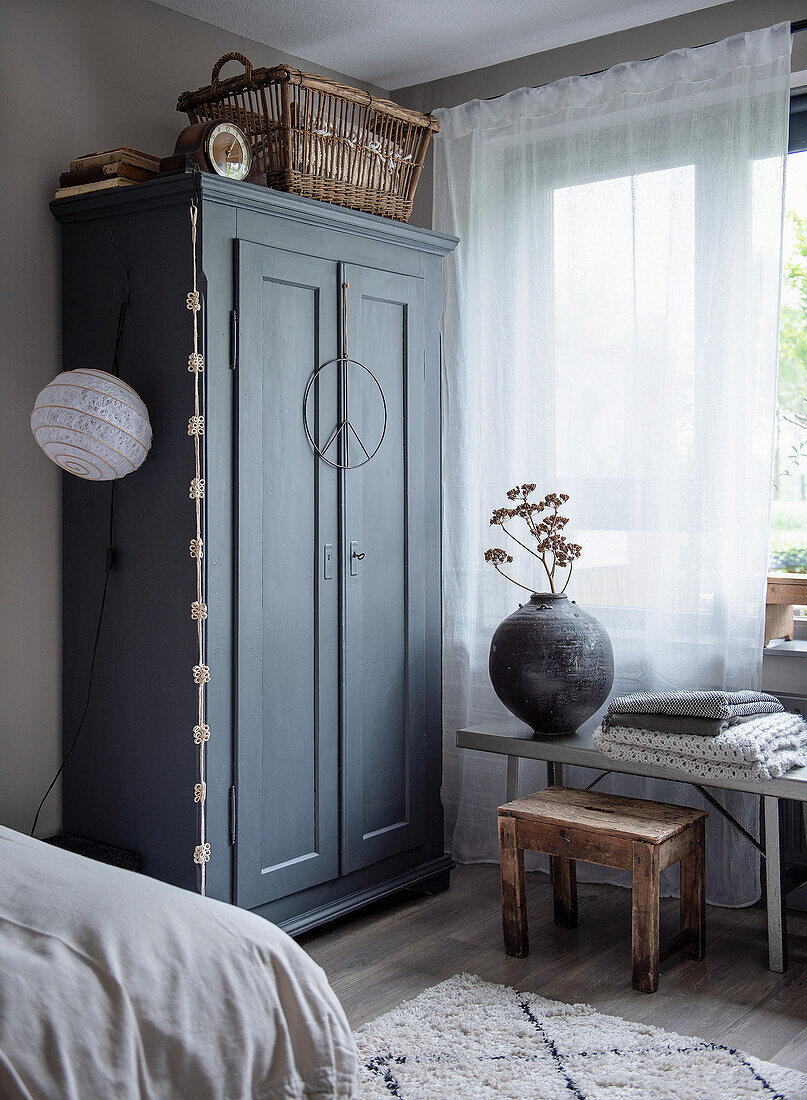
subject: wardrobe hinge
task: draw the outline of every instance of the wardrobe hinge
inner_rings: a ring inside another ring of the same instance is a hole
[[[236,310],[230,310],[230,369],[235,370],[237,366],[238,356],[238,327],[237,314]]]
[[[236,786],[232,785],[229,791],[229,818],[230,844],[235,846],[237,838],[237,809]]]

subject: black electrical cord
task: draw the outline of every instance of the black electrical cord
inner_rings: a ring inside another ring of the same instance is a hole
[[[92,652],[86,697],[81,717],[70,747],[41,800],[36,812],[29,835],[34,836],[41,811],[48,797],[62,773],[76,746],[88,712],[91,699],[97,653],[103,620],[110,576],[112,569],[113,547],[112,539],[114,520],[115,481],[111,484],[110,501],[109,545],[107,549],[107,560],[97,623]]]
[[[70,746],[39,804],[29,835],[34,836],[41,811],[46,801],[64,770],[75,749],[86,719],[91,701],[97,654],[104,616],[110,577],[114,561],[114,515],[116,482],[113,478],[110,490],[108,541],[106,556],[105,573],[91,658],[85,702],[81,716]],[[119,351],[125,323],[129,293],[128,272],[117,320],[111,373],[117,377],[119,373]]]

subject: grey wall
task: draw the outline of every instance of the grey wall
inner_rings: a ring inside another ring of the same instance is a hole
[[[241,50],[258,65],[287,60],[311,71],[326,71],[143,0],[0,0],[0,84],[6,157],[0,190],[0,460],[0,822],[26,830],[36,805],[59,760],[61,737],[60,714],[60,475],[38,450],[29,432],[28,417],[36,392],[60,370],[58,233],[47,206],[61,172],[73,156],[125,143],[163,156],[171,151],[183,119],[173,110],[178,92],[206,82],[214,59],[230,49]],[[397,92],[398,101],[426,110],[590,71],[805,14],[804,0],[739,0],[727,5]],[[413,223],[428,225],[432,215],[430,166],[422,179]],[[39,831],[44,834],[59,826],[59,799],[53,795]],[[807,69],[807,35],[801,35],[794,51],[794,69]],[[98,303],[105,324],[117,302],[110,291],[110,301]]]
[[[143,0],[0,0],[0,72],[5,158],[0,197],[0,444],[0,710],[0,823],[27,831],[37,804],[59,762],[61,750],[61,703],[60,474],[35,445],[27,422],[36,393],[60,370],[59,236],[48,207],[61,172],[80,154],[126,144],[162,156],[172,152],[176,135],[187,120],[174,110],[178,92],[207,83],[213,62],[226,51],[239,50],[257,64],[272,65],[284,59],[308,71],[330,72]],[[46,835],[60,825],[60,804],[57,790],[40,821],[39,834]],[[109,299],[98,303],[99,320],[113,332],[117,300],[110,289]],[[121,373],[126,374],[126,357],[136,352],[123,344]],[[86,568],[102,571],[103,563],[88,560]]]
[[[394,91],[391,97],[404,105],[424,111],[453,106],[478,98],[494,97],[518,88],[541,85],[567,76],[589,74],[622,62],[645,59],[677,48],[692,47],[785,20],[793,21],[807,17],[806,0],[736,0],[720,6],[518,59],[451,77]],[[411,223],[431,226],[432,175],[430,150],[416,197]],[[807,70],[807,31],[795,36],[792,63],[793,71]]]

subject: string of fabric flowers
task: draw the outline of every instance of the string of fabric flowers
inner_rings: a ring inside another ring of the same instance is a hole
[[[193,728],[194,743],[198,749],[198,780],[194,786],[194,800],[199,806],[199,843],[194,847],[193,860],[200,868],[200,892],[204,896],[206,887],[206,867],[211,855],[211,847],[206,838],[206,752],[211,730],[206,723],[206,686],[211,681],[210,667],[204,663],[205,649],[204,628],[208,613],[204,592],[204,579],[203,512],[205,496],[205,482],[202,476],[202,457],[201,438],[204,434],[204,417],[201,411],[201,393],[200,376],[204,370],[204,360],[199,350],[199,332],[198,317],[201,304],[197,281],[197,233],[198,207],[196,201],[191,200],[190,213],[193,265],[193,287],[186,297],[187,308],[191,311],[193,320],[193,350],[188,359],[188,370],[193,376],[193,413],[188,422],[188,435],[192,438],[194,450],[194,476],[189,485],[189,498],[194,502],[195,516],[195,537],[190,541],[189,552],[196,565],[196,598],[190,605],[191,620],[196,624],[197,640],[197,661],[192,670],[193,681],[197,688],[197,723]]]

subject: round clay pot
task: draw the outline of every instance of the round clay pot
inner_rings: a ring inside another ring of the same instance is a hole
[[[609,635],[598,620],[559,593],[533,593],[529,601],[502,621],[493,635],[489,658],[490,677],[496,694],[510,711],[540,735],[557,735],[575,732],[605,701],[613,683],[614,669],[613,651]]]

